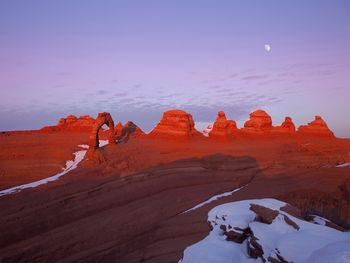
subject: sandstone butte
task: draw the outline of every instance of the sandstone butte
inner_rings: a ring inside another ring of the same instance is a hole
[[[241,130],[248,132],[258,133],[262,133],[267,132],[272,130],[272,120],[270,116],[265,111],[261,110],[257,110],[255,111],[250,113],[249,120],[247,120],[244,124],[244,128]]]
[[[162,118],[155,128],[150,132],[149,136],[152,137],[165,138],[178,139],[182,140],[183,139],[188,139],[196,137],[204,137],[200,132],[196,130],[194,126],[195,126],[194,121],[191,115],[184,111],[180,110],[171,110],[164,112]]]

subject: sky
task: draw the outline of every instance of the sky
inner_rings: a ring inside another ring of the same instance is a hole
[[[92,0],[56,0],[40,1],[0,0],[0,130],[35,129],[56,123],[60,117],[72,114],[97,116],[98,112],[107,111],[111,113],[115,122],[131,120],[147,131],[156,125],[165,110],[179,108],[191,113],[199,129],[215,120],[218,111],[224,110],[228,118],[236,120],[241,127],[251,111],[261,108],[270,114],[275,125],[281,124],[285,116],[291,116],[296,125],[305,124],[313,120],[315,115],[321,115],[338,137],[350,137],[350,1],[344,0],[194,0]],[[271,46],[270,52],[263,48],[267,44]]]

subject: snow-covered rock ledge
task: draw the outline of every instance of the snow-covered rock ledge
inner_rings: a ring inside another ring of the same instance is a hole
[[[50,182],[58,180],[61,177],[71,171],[77,168],[78,164],[84,159],[86,153],[89,146],[87,145],[79,145],[77,146],[83,149],[74,153],[73,153],[75,157],[74,160],[68,160],[65,167],[62,172],[59,173],[54,175],[40,180],[25,184],[20,185],[0,191],[0,197],[2,196],[11,194],[16,193],[28,188],[32,188],[37,187],[41,185],[46,184]],[[104,146],[108,144],[108,140],[100,140],[100,147]]]
[[[284,263],[330,263],[341,263],[350,262],[350,233],[337,230],[329,227],[319,218],[310,222],[303,220],[300,211],[284,202],[273,199],[261,199],[259,200],[247,200],[224,204],[213,208],[208,215],[208,220],[211,225],[212,229],[206,238],[186,248],[182,259],[178,263],[236,263],[259,262]]]

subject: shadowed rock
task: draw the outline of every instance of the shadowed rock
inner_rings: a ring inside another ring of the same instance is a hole
[[[118,130],[117,141],[119,142],[121,141],[126,142],[131,138],[136,138],[141,136],[145,134],[138,126],[131,121],[129,121],[119,130]],[[116,127],[118,126],[118,129],[120,128],[119,123],[118,124]],[[117,134],[116,132],[115,134]]]

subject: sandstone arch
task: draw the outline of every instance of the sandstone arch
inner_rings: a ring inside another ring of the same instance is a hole
[[[114,122],[109,112],[102,112],[102,113],[98,113],[98,117],[97,117],[90,136],[89,141],[89,146],[91,147],[98,148],[99,146],[99,131],[104,124],[106,124],[109,128],[109,144],[115,144],[114,124]]]

